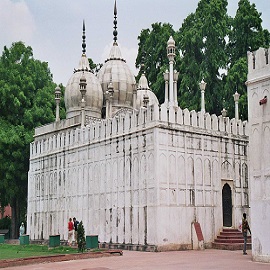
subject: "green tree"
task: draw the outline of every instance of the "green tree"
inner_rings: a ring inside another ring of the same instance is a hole
[[[267,38],[267,30],[263,30],[262,25],[261,13],[257,11],[255,4],[251,4],[249,0],[240,0],[238,3],[238,8],[235,16],[232,20],[231,30],[229,34],[229,39],[228,48],[230,55],[230,61],[232,65],[241,57],[246,57],[247,51],[252,51],[256,50],[261,46],[270,45],[265,43],[265,38]]]
[[[236,91],[240,94],[239,105],[239,115],[240,119],[246,120],[247,118],[247,91],[245,83],[247,79],[248,68],[247,65],[247,61],[246,57],[240,57],[228,71],[228,73],[224,81],[225,81],[225,91],[226,89],[224,96],[224,108],[226,108],[228,112],[228,116],[233,119],[235,112],[235,107],[233,95]]]
[[[164,102],[164,83],[163,74],[168,67],[167,49],[167,42],[170,36],[175,34],[171,24],[165,23],[164,24],[158,23],[154,23],[151,25],[152,29],[143,29],[140,34],[138,38],[139,41],[138,46],[139,44],[138,54],[136,60],[136,67],[140,69],[137,79],[138,80],[142,73],[141,65],[144,64],[145,68],[144,68],[146,76],[148,80],[150,88],[154,91],[158,98],[160,102]]]
[[[97,75],[97,74],[103,65],[102,63],[95,64],[93,60],[91,59],[93,58],[88,58],[88,60],[90,68],[95,75]]]
[[[196,22],[196,16],[193,12],[183,22],[182,26],[177,34],[176,39],[178,45],[181,53],[181,58],[177,62],[177,66],[179,66],[180,72],[179,76],[180,86],[178,98],[180,107],[198,111],[200,108],[200,94],[199,87],[198,83],[203,76],[201,71],[201,67],[203,59],[203,53],[201,48],[203,47],[202,40],[201,36],[197,29]]]
[[[17,42],[12,44],[11,48],[4,47],[2,55],[0,59],[0,92],[1,96],[0,103],[0,198],[0,204],[4,206],[10,203],[12,210],[12,237],[17,238],[20,221],[25,219],[27,194],[27,182],[29,166],[29,145],[33,138],[34,128],[54,120],[54,112],[55,108],[54,93],[55,85],[52,80],[52,76],[46,62],[42,62],[33,58],[32,48],[21,42]]]
[[[85,233],[84,227],[82,221],[81,221],[78,226],[77,234],[77,238],[78,248],[79,252],[84,252],[86,248],[86,244]]]
[[[226,68],[227,60],[227,55],[225,50],[226,44],[226,39],[229,29],[229,18],[227,14],[227,0],[201,0],[198,4],[196,11],[188,16],[181,27],[177,36],[177,41],[182,56],[178,64],[180,67],[180,107],[198,110],[200,109],[200,95],[199,82],[203,79],[207,82],[206,95],[205,93],[206,105],[206,110],[211,113],[219,114],[222,107],[223,91],[223,87],[221,70]]]
[[[11,218],[7,216],[1,219],[0,220],[0,229],[10,229],[11,225]]]
[[[257,11],[255,4],[251,4],[249,0],[239,0],[238,7],[235,17],[231,19],[231,30],[229,33],[229,41],[227,47],[227,51],[229,55],[228,70],[228,74],[224,81],[225,81],[225,93],[224,97],[226,101],[225,103],[230,117],[234,117],[234,104],[233,95],[236,91],[240,94],[239,107],[239,115],[241,119],[248,119],[247,89],[245,83],[247,79],[247,51],[254,51],[261,47],[269,47],[270,43],[270,35],[268,30],[262,28],[262,24],[261,13]]]

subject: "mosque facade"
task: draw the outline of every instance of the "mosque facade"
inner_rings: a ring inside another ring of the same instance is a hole
[[[98,235],[100,243],[145,250],[175,250],[200,248],[194,224],[199,224],[202,232],[204,247],[210,247],[214,239],[223,227],[238,227],[243,212],[249,213],[249,179],[248,175],[249,127],[247,122],[239,120],[237,104],[239,95],[235,94],[235,118],[229,119],[225,114],[218,116],[205,112],[204,95],[206,84],[202,81],[200,85],[202,96],[202,109],[198,112],[180,108],[177,101],[177,80],[178,74],[174,69],[175,44],[172,37],[168,40],[167,49],[169,70],[164,73],[165,87],[165,102],[159,105],[157,98],[150,88],[144,72],[137,85],[135,78],[122,55],[117,42],[116,17],[117,13],[115,8],[115,22],[114,40],[109,56],[96,76],[91,72],[86,54],[85,29],[83,25],[83,51],[78,65],[67,84],[65,92],[66,119],[59,119],[60,90],[57,86],[55,93],[56,107],[56,118],[54,122],[35,129],[34,141],[30,146],[30,162],[28,184],[27,232],[32,240],[48,240],[50,235],[60,234],[61,240],[68,240],[67,223],[71,216],[83,221],[86,235]]]

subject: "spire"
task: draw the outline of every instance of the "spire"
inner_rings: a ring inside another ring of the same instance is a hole
[[[113,21],[114,25],[114,29],[113,34],[114,36],[113,41],[114,39],[114,44],[117,44],[117,33],[118,35],[117,28],[117,13],[116,0],[115,0],[114,9],[114,23]]]
[[[83,19],[83,27],[82,42],[82,52],[85,56],[86,51],[86,47],[85,38],[86,38],[85,33],[85,23]]]
[[[142,74],[145,74],[145,51],[142,52],[141,64],[141,68]]]

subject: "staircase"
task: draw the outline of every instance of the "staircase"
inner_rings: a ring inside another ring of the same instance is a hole
[[[218,249],[231,250],[241,250],[243,249],[244,241],[242,234],[242,232],[241,232],[236,229],[227,228],[223,228],[223,230],[217,237],[212,244],[212,248]],[[251,236],[248,236],[247,241],[247,250],[250,250],[251,248]]]

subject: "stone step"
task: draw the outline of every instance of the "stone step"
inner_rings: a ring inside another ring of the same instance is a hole
[[[239,250],[243,249],[244,241],[243,237],[241,232],[236,229],[230,228],[223,228],[223,229],[220,233],[220,235],[218,235],[212,244],[212,247],[217,249],[234,250]],[[247,241],[247,249],[251,249],[251,236],[248,236]]]
[[[222,235],[242,235],[242,233],[240,232],[223,232],[223,231],[219,233]]]
[[[231,239],[233,238],[229,239],[215,239],[215,240],[214,242],[218,243],[222,243],[226,244],[231,243],[244,243],[244,239],[242,238]],[[250,242],[252,241],[247,241]]]
[[[243,244],[235,243],[223,244],[225,243],[219,243],[213,242],[212,244],[212,248],[216,249],[229,250],[243,250],[243,246],[244,246]],[[247,243],[247,250],[251,250],[252,246],[252,244],[251,243]]]
[[[240,232],[241,233],[238,229],[230,228],[223,228],[223,232]]]
[[[217,239],[233,239],[242,238],[243,239],[242,233],[241,235],[219,235],[218,234]],[[246,237],[249,239],[252,237],[250,236]]]

